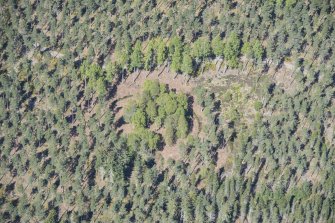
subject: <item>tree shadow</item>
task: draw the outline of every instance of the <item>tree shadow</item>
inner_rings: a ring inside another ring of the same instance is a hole
[[[159,135],[160,139],[158,142],[157,146],[157,150],[160,151],[162,151],[166,145],[166,144],[163,137],[160,133],[156,133]]]
[[[119,106],[118,108],[117,106],[114,110],[115,113],[117,113],[123,108]]]
[[[18,103],[21,105],[22,104],[31,97],[32,93],[30,90],[29,92],[24,92],[26,93],[22,94],[24,96],[20,99],[22,100]]]
[[[214,124],[217,126],[219,126],[220,122],[220,113],[216,113],[215,115],[214,113]]]
[[[284,64],[284,58],[280,58],[278,61],[277,65],[275,67],[275,72],[279,71],[283,66]]]
[[[118,130],[116,134],[118,138],[119,137],[120,137],[124,131],[121,129],[119,130]]]
[[[221,100],[218,100],[214,102],[213,111],[213,112],[218,111],[220,111],[221,107]]]
[[[35,97],[34,97],[30,99],[28,103],[28,107],[31,112],[34,108],[36,103],[37,98]]]
[[[5,190],[6,194],[8,194],[14,190],[15,186],[15,182],[13,182],[7,185],[6,186]]]
[[[122,125],[126,124],[125,120],[124,120],[123,116],[121,117],[117,120],[116,120],[114,125],[115,125],[116,128],[120,128]]]
[[[91,221],[93,216],[93,212],[92,211],[88,211],[88,212],[84,214],[79,217],[79,221],[82,222],[86,221],[89,222]]]
[[[36,153],[36,157],[40,160],[43,158],[47,157],[48,155],[48,149],[44,150],[40,152]]]
[[[95,167],[95,158],[92,162],[92,164],[90,170],[89,170],[87,178],[88,178],[88,185],[90,189],[95,185],[96,172]]]
[[[84,97],[84,90],[79,90],[77,95],[76,98],[78,102]]]
[[[116,95],[117,89],[117,87],[119,83],[119,82],[118,80],[115,84],[111,84],[108,88],[107,86],[107,91],[106,100],[108,100],[112,98]]]
[[[254,194],[255,194],[255,191],[256,187],[259,177],[259,175],[265,164],[266,160],[265,158],[261,158],[260,163],[261,161],[261,163],[254,177],[254,179],[251,184],[251,193]]]
[[[276,87],[276,85],[277,84],[273,83],[269,85],[271,86],[268,87],[268,93],[272,95]]]
[[[70,129],[70,133],[71,137],[77,136],[78,135],[77,130],[77,126],[74,126]]]
[[[76,116],[76,113],[71,113],[71,114],[65,117],[65,119],[67,123],[71,123],[75,120]]]

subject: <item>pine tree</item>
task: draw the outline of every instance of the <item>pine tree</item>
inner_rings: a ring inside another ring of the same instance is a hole
[[[154,122],[154,121],[157,116],[157,109],[156,105],[153,100],[149,100],[147,103],[146,112],[150,121],[153,122]]]
[[[253,54],[254,59],[257,61],[262,61],[264,54],[264,50],[259,40],[255,40],[257,41],[254,41],[252,48]]]
[[[182,72],[189,75],[193,73],[193,63],[192,59],[190,55],[186,50],[183,54],[183,60],[182,64],[181,69]]]
[[[52,210],[51,210],[44,222],[47,223],[56,223],[57,221],[57,213],[54,209]]]
[[[193,220],[193,205],[187,194],[186,194],[182,196],[181,209],[182,218],[183,222],[192,222]]]
[[[115,50],[115,54],[116,62],[121,68],[126,69],[127,69],[130,61],[131,51],[131,46],[130,39],[128,35],[126,35],[125,40],[124,38],[123,45],[121,41],[117,42],[117,44]]]
[[[153,41],[150,41],[148,44],[146,53],[144,59],[144,68],[147,70],[151,71],[156,65],[156,58],[154,50],[154,46]]]
[[[120,70],[120,68],[118,64],[114,62],[109,62],[106,66],[105,70],[106,72],[106,80],[110,82],[112,82],[115,77],[119,74]]]
[[[192,47],[192,54],[197,60],[201,61],[205,58],[209,56],[210,56],[211,52],[211,48],[210,43],[208,39],[209,38],[198,38],[194,43]]]
[[[166,47],[164,41],[160,38],[159,37],[156,41],[157,57],[157,63],[158,65],[162,65],[165,61],[166,60],[167,52]]]
[[[131,118],[131,122],[135,125],[136,128],[146,127],[147,125],[147,119],[146,114],[142,111],[144,110],[138,109],[136,111]]]
[[[169,56],[171,59],[171,67],[172,71],[177,72],[179,72],[181,68],[182,60],[182,56],[183,48],[181,40],[179,37],[174,37],[171,41],[169,47]]]
[[[182,49],[176,48],[172,57],[171,67],[172,71],[177,72],[179,72],[181,68],[182,59],[181,50]]]
[[[141,43],[140,41],[136,41],[136,43],[134,47],[134,49],[131,55],[131,69],[134,71],[138,69],[142,68],[143,64],[142,59],[143,57],[141,49],[142,49]]]
[[[95,82],[95,87],[98,94],[100,96],[104,95],[106,92],[106,83],[104,79],[104,77],[99,77]]]
[[[253,57],[253,53],[252,46],[250,42],[244,42],[241,51],[248,59],[251,59]]]
[[[180,138],[185,138],[187,136],[188,128],[188,123],[185,116],[184,112],[182,112],[179,116],[178,120],[177,137]]]
[[[224,52],[225,59],[227,60],[229,66],[235,68],[238,66],[238,57],[240,53],[240,40],[236,33],[232,32],[234,33],[231,33],[225,45]]]
[[[221,39],[220,35],[217,35],[212,41],[211,46],[213,50],[214,55],[217,57],[222,57],[224,54],[224,45],[222,40]]]
[[[175,139],[175,135],[173,123],[171,118],[167,118],[165,122],[165,131],[164,138],[167,145],[171,145],[174,144]]]
[[[143,90],[144,92],[148,92],[151,98],[155,98],[159,96],[161,88],[160,83],[156,80],[146,80],[143,85]]]

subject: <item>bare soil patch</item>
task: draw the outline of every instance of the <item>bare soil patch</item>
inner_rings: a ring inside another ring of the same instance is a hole
[[[176,160],[180,160],[181,158],[181,157],[177,144],[176,144],[172,146],[165,146],[163,150],[159,152],[165,160],[171,159]]]
[[[231,159],[231,152],[229,152],[227,146],[224,146],[226,147],[217,150],[217,157],[216,168],[217,172],[220,168],[224,167],[226,171],[229,170],[230,170],[232,164]]]

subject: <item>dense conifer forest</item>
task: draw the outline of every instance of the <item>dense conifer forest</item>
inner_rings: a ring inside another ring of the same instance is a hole
[[[0,222],[188,222],[265,222],[335,222],[335,2],[331,0],[102,0],[0,0]]]

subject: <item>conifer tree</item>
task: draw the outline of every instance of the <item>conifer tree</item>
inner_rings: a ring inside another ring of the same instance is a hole
[[[157,63],[158,65],[162,65],[165,61],[166,60],[167,52],[166,46],[164,42],[161,38],[158,38],[156,41],[157,57]]]
[[[171,118],[167,118],[169,119],[166,119],[165,124],[165,131],[164,138],[167,145],[171,145],[174,144],[175,138],[175,133],[173,123]]]
[[[229,66],[235,68],[238,66],[238,57],[240,53],[240,40],[236,33],[235,34],[234,32],[230,34],[225,45],[224,52],[225,59],[227,60]]]
[[[151,71],[156,65],[156,56],[154,50],[154,45],[153,41],[150,41],[148,44],[146,51],[146,53],[144,59],[144,68],[147,70]]]
[[[217,57],[222,57],[224,54],[224,45],[222,40],[221,39],[220,35],[218,35],[212,40],[211,45],[211,46],[213,50],[214,55]]]
[[[157,109],[156,105],[153,100],[149,100],[147,104],[146,111],[147,114],[150,121],[153,122],[154,122],[154,121],[157,116]]]
[[[176,48],[173,54],[172,58],[171,67],[172,71],[177,72],[179,72],[181,68],[182,60],[181,49],[177,48]]]
[[[130,65],[132,70],[134,71],[138,69],[142,68],[143,64],[142,59],[143,59],[141,42],[140,41],[136,41],[136,43],[134,47],[134,49],[131,55],[131,61]]]
[[[183,56],[183,61],[181,67],[181,71],[184,73],[189,75],[193,73],[193,62],[191,57],[189,53],[190,52],[184,51]]]
[[[177,133],[178,138],[185,138],[187,136],[188,128],[188,123],[185,117],[185,114],[183,113],[182,112],[179,116],[178,120],[178,124]]]

